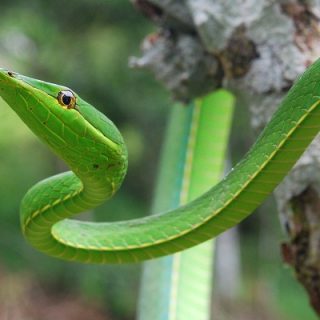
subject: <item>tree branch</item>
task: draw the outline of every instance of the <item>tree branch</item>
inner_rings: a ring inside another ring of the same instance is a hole
[[[280,2],[264,0],[248,0],[240,2],[233,0],[188,0],[182,1],[138,0],[134,1],[140,9],[150,6],[158,11],[157,15],[144,12],[159,25],[159,33],[144,40],[143,57],[131,59],[132,65],[150,68],[178,100],[187,101],[222,86],[232,90],[242,103],[249,106],[252,126],[257,132],[262,129],[289,88],[306,67],[320,55],[319,35],[320,0],[284,0]],[[320,216],[319,212],[320,206],[320,137],[308,149],[289,175],[276,191],[276,198],[280,212],[282,224],[288,235],[288,242],[283,247],[283,253],[286,261],[294,267],[298,279],[308,291],[313,308],[320,314]]]

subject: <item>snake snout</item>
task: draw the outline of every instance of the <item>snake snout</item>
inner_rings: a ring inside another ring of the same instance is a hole
[[[14,77],[15,75],[15,73],[11,71],[7,71],[7,73],[10,77]]]

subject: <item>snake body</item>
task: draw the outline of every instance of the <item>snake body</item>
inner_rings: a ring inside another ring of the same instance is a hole
[[[176,208],[202,194],[221,178],[225,161],[225,156],[233,110],[233,96],[221,89],[205,97],[192,102],[186,106],[179,104],[173,105],[170,111],[169,120],[161,153],[161,159],[152,211],[156,213]],[[210,319],[211,294],[213,267],[214,241],[208,241],[202,244],[175,254],[161,258],[147,261],[143,266],[137,320],[179,320],[193,318],[200,320],[206,320]],[[210,172],[206,169],[210,167]]]
[[[237,224],[257,208],[280,182],[296,162],[320,129],[320,59],[308,68],[291,89],[255,143],[242,160],[226,176],[221,182],[193,201],[174,210],[133,220],[108,223],[95,223],[68,219],[76,214],[95,207],[110,198],[118,190],[125,175],[127,167],[127,151],[120,133],[110,120],[68,88],[34,79],[0,69],[0,95],[32,131],[66,162],[72,171],[57,175],[40,182],[29,190],[22,201],[21,210],[21,223],[24,236],[36,248],[52,256],[69,260],[91,263],[125,263],[136,262],[174,253],[198,244],[214,237]]]

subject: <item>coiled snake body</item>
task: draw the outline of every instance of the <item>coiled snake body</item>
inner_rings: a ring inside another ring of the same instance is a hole
[[[125,175],[127,167],[127,152],[121,134],[110,120],[68,88],[34,79],[0,69],[0,95],[34,133],[68,164],[72,171],[57,175],[40,182],[29,190],[22,201],[21,210],[21,226],[26,239],[36,248],[52,256],[70,260],[92,263],[123,263],[136,262],[174,253],[205,241],[236,225],[258,207],[262,202],[282,180],[318,132],[320,128],[320,59],[304,73],[292,88],[256,142],[243,159],[222,181],[207,192],[190,203],[175,210],[134,220],[111,223],[98,223],[70,220],[71,216],[97,206],[111,197],[118,189]]]

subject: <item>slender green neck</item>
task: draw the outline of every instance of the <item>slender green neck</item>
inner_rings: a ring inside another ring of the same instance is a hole
[[[84,198],[96,205],[100,204],[114,195],[120,187],[126,173],[127,167],[127,162],[123,154],[115,154],[113,158],[106,159],[106,158],[102,156],[95,159],[97,163],[92,164],[90,160],[86,164],[87,171],[84,171],[82,166],[81,168],[77,167],[76,168],[71,166],[71,168],[81,181],[83,187],[81,192],[83,198]]]
[[[93,199],[95,205],[104,201],[112,196],[121,185],[127,170],[127,153],[125,144],[119,131],[109,119],[74,93],[75,107],[70,109],[59,102],[59,95],[66,90],[72,92],[68,88],[8,72],[0,69],[0,89],[5,88],[1,94],[8,104],[37,136],[43,141],[61,158],[69,165],[71,169],[82,182],[82,195],[87,199]]]

